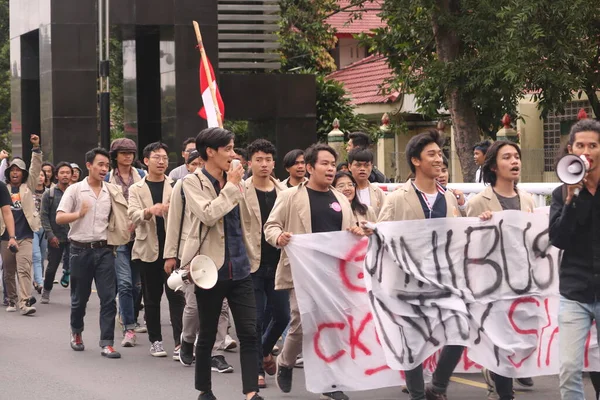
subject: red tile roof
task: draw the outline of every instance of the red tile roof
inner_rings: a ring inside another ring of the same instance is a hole
[[[336,36],[346,36],[354,34],[365,33],[377,28],[384,27],[385,24],[378,15],[381,11],[378,11],[381,7],[383,0],[367,1],[364,5],[362,15],[362,19],[357,19],[351,22],[348,22],[352,15],[352,11],[357,11],[361,9],[358,7],[351,7],[345,10],[344,8],[349,6],[352,2],[349,0],[337,0],[338,6],[344,10],[337,13],[327,18],[326,22],[337,30]]]
[[[345,89],[351,99],[351,103],[355,105],[370,104],[379,104],[395,102],[399,96],[399,92],[393,92],[389,94],[382,94],[382,86],[386,87],[383,82],[394,75],[387,63],[386,58],[380,55],[372,55],[345,67],[328,75],[327,79],[333,79],[344,84]]]

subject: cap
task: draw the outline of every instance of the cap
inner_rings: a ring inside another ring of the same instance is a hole
[[[191,163],[196,159],[200,157],[199,152],[195,150],[194,150],[189,153],[186,164],[190,164]]]
[[[76,169],[78,169],[81,173],[82,171],[82,169],[77,165],[79,164],[73,163],[70,164],[71,168]]]
[[[17,166],[23,173],[23,183],[27,180],[29,175],[29,171],[28,171],[25,163],[22,159],[16,158],[15,158],[10,163],[5,171],[5,176],[7,181],[9,181],[10,177],[10,171],[13,166]]]
[[[136,144],[133,140],[126,138],[115,139],[111,144],[110,149],[111,152],[115,151],[116,152],[128,152],[137,153],[137,146]]]

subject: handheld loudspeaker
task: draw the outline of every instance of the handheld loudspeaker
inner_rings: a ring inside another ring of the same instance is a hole
[[[588,160],[584,155],[578,156],[571,154],[569,154],[560,159],[556,167],[556,172],[560,181],[568,185],[572,185],[577,184],[582,181],[590,166]]]
[[[218,269],[212,259],[205,255],[197,255],[192,260],[190,264],[189,275],[194,284],[203,289],[211,289],[217,283],[218,277]]]
[[[183,290],[184,286],[186,286],[192,283],[189,276],[189,271],[178,269],[172,272],[167,281],[168,286],[174,291]]]

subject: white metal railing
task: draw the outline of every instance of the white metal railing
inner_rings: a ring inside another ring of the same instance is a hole
[[[517,187],[533,195],[535,202],[538,207],[546,206],[546,196],[551,195],[553,190],[557,187],[561,185],[561,183],[519,183]],[[485,186],[484,184],[476,183],[450,183],[447,188],[461,190],[465,195],[472,194],[476,194],[484,190]],[[394,190],[405,183],[386,183],[382,184],[378,183],[377,185],[386,193]]]

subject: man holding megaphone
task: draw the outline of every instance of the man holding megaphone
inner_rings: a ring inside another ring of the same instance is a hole
[[[593,321],[598,321],[600,317],[600,218],[600,192],[598,188],[600,181],[600,122],[585,118],[572,126],[565,153],[576,156],[566,160],[557,172],[565,184],[554,190],[551,201],[549,234],[552,245],[564,251],[559,270],[560,307],[558,320],[560,333],[559,350],[560,367],[559,372],[561,400],[583,399],[585,395],[583,390],[582,371],[587,337]],[[577,167],[577,158],[583,156],[587,164],[582,159],[584,174]],[[579,176],[569,181],[569,174]]]
[[[240,345],[240,354],[243,388],[247,400],[264,400],[258,393],[258,374],[256,328],[256,306],[245,232],[243,228],[244,221],[240,216],[240,207],[245,207],[245,186],[241,183],[244,172],[243,166],[234,163],[234,134],[222,128],[207,128],[196,137],[196,148],[205,163],[205,167],[185,177],[182,184],[191,220],[190,232],[184,246],[181,259],[182,266],[190,264],[190,273],[194,275],[194,270],[205,272],[199,275],[200,282],[195,278],[200,327],[196,350],[195,387],[200,391],[199,400],[215,400],[211,384],[211,356],[223,299],[227,299],[234,318]],[[211,262],[214,270],[218,270],[216,283],[205,285],[209,279]]]

